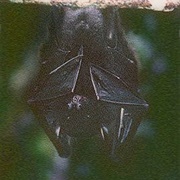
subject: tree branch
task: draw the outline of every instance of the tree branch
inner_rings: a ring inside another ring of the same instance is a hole
[[[117,6],[120,8],[136,8],[151,9],[157,11],[171,11],[176,8],[179,8],[180,6],[180,0],[160,0],[162,1],[154,0],[9,0],[9,2],[18,3],[30,3],[45,4],[50,5],[55,4],[74,5],[72,6],[82,7],[90,5],[96,5],[99,7],[103,8],[109,6]],[[4,2],[7,0],[0,0],[0,2]]]

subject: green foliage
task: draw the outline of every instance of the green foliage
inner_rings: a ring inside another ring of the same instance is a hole
[[[178,68],[179,54],[178,29],[179,25],[178,16],[179,10],[170,13],[156,12],[144,10],[121,10],[124,25],[136,35],[146,40],[147,46],[138,50],[142,66],[142,70],[140,77],[142,88],[145,98],[151,106],[146,117],[151,124],[150,135],[137,136],[132,147],[132,153],[127,155],[128,162],[124,164],[112,162],[108,157],[100,153],[98,144],[91,141],[85,142],[77,147],[77,151],[76,155],[72,157],[70,164],[69,179],[81,179],[86,180],[101,179],[108,180],[131,179],[135,180],[144,179],[148,180],[155,179],[161,180],[178,179],[178,121]],[[13,76],[23,64],[28,51],[35,44],[39,44],[44,37],[43,32],[45,30],[44,26],[45,16],[49,10],[48,6],[8,4],[4,4],[0,3],[2,15],[1,20],[1,46],[0,94],[0,179],[39,179],[49,179],[48,173],[52,170],[54,149],[31,114],[22,95],[18,97],[11,85]],[[145,48],[150,48],[151,54],[147,56]]]

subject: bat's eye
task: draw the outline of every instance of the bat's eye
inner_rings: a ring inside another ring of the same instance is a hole
[[[82,31],[85,32],[83,31],[89,29],[89,26],[87,22],[83,20],[81,20],[76,26],[76,30],[78,31]]]

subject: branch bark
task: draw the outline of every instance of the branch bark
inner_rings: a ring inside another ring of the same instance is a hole
[[[171,11],[176,8],[179,8],[180,6],[180,0],[160,0],[162,1],[154,0],[9,0],[9,2],[16,3],[23,3],[27,4],[28,3],[45,4],[49,5],[56,4],[56,5],[60,4],[67,5],[71,5],[79,7],[82,7],[92,5],[96,5],[101,8],[103,8],[109,6],[117,6],[120,8],[130,8],[151,9],[157,11]],[[0,0],[0,2],[4,2],[7,0]]]

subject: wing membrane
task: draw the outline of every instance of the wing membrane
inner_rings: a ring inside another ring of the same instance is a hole
[[[147,103],[137,95],[130,90],[130,89],[120,78],[113,74],[97,66],[93,65],[91,65],[90,68],[91,81],[92,81],[96,95],[98,100],[114,103],[122,105],[128,105],[143,106],[147,106]]]
[[[82,57],[83,56],[79,55],[74,58],[71,59],[62,65],[58,67],[49,73],[49,75],[47,79],[42,86],[39,91],[31,100],[32,101],[37,101],[46,100],[59,97],[63,95],[68,94],[74,91],[74,90],[77,80],[81,64],[82,58]]]

